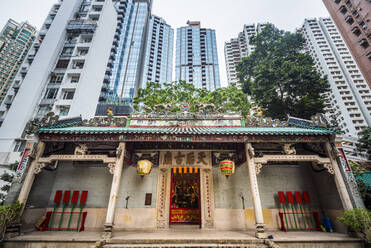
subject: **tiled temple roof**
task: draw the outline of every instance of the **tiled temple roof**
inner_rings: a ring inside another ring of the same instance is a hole
[[[330,135],[335,134],[339,131],[325,128],[283,127],[229,127],[212,128],[200,127],[189,127],[181,128],[177,127],[155,128],[143,128],[121,127],[97,127],[79,126],[77,127],[55,128],[43,128],[39,129],[38,133],[69,134],[180,134],[191,135],[195,134],[212,135],[216,134],[219,135]]]

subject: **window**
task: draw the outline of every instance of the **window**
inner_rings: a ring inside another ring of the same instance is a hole
[[[74,48],[72,47],[67,47],[63,48],[61,55],[72,55]]]
[[[371,52],[370,52],[365,56],[367,56],[370,61],[371,61]]]
[[[356,28],[355,26],[352,30],[353,34],[356,34],[354,35],[358,36],[362,33],[361,32],[360,28],[356,26]]]
[[[61,84],[62,80],[63,80],[64,74],[60,74],[60,73],[58,74],[52,74],[50,79],[49,84]]]
[[[13,151],[16,152],[23,152],[26,144],[26,141],[16,141],[16,143]]]
[[[369,47],[369,44],[366,39],[361,39],[363,40],[359,40],[361,41],[359,42],[362,47],[365,48]]]
[[[67,116],[69,112],[70,108],[69,106],[61,106],[60,109],[60,116]]]
[[[52,107],[49,105],[43,105],[45,106],[40,106],[38,111],[37,116],[43,117],[48,113],[52,111]]]
[[[363,20],[360,24],[360,26],[363,28],[361,29],[367,30],[367,26]]]
[[[76,61],[73,63],[73,67],[71,68],[76,69],[83,69],[84,65],[84,61]]]
[[[347,10],[345,6],[343,4],[339,9],[342,14],[346,14],[347,12]]]
[[[50,88],[52,89],[47,89],[47,90],[44,96],[44,99],[55,99],[57,95],[58,91],[58,89],[56,89]]]
[[[88,54],[88,49],[86,48],[82,48],[84,49],[78,49],[77,55],[79,56],[83,56],[87,54]]]
[[[345,19],[345,21],[351,25],[354,23],[354,19],[350,16],[347,16]]]
[[[70,60],[60,60],[57,62],[56,69],[66,69],[68,67],[69,61]]]
[[[73,76],[71,77],[71,81],[69,82],[74,83],[78,83],[80,78],[80,77],[78,74],[77,76]]]
[[[63,99],[66,100],[72,100],[74,96],[75,90],[65,90],[63,93]]]

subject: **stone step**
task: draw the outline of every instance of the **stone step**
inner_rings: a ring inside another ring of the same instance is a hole
[[[269,246],[262,244],[108,244],[103,246],[105,248],[150,248],[201,248],[266,248]]]

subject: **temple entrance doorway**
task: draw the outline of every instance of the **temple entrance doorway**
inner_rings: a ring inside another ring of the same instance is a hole
[[[169,219],[170,225],[178,224],[197,225],[201,225],[200,181],[200,173],[198,168],[192,167],[174,167],[171,173],[170,208],[170,217]]]

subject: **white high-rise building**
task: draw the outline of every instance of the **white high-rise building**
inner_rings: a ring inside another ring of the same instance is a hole
[[[238,37],[232,39],[228,42],[225,42],[225,46],[224,49],[226,65],[228,84],[235,83],[238,87],[242,87],[238,82],[238,77],[236,67],[241,62],[243,58],[248,57],[254,50],[254,46],[250,44],[250,38],[256,35],[264,29],[264,27],[268,25],[268,23],[259,23],[257,24],[252,24],[244,25],[243,31],[239,33]]]
[[[328,115],[330,119],[335,119],[344,133],[344,139],[349,145],[344,146],[348,156],[352,159],[357,159],[360,157],[354,156],[355,150],[354,142],[358,137],[358,133],[364,128],[371,125],[371,91],[350,52],[333,21],[329,18],[321,18],[317,19],[306,19],[302,27],[302,33],[306,40],[306,49],[313,59],[319,72],[323,75],[327,75],[331,88],[331,92],[326,96],[328,103]]]
[[[106,1],[100,0],[61,0],[53,6],[27,56],[27,60],[21,65],[21,69],[16,76],[14,81],[17,87],[10,89],[6,97],[7,101],[0,106],[0,111],[3,115],[3,122],[0,129],[0,164],[6,164],[19,159],[19,154],[24,148],[26,142],[25,129],[27,123],[34,118],[40,118],[51,111],[62,117],[75,117],[80,115],[84,118],[94,117],[106,70],[117,24],[117,13],[111,0]]]

